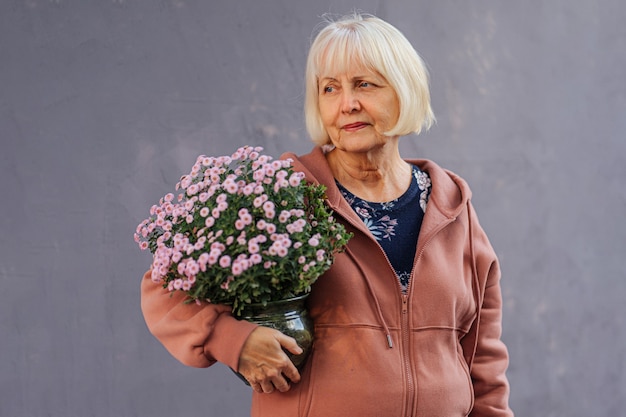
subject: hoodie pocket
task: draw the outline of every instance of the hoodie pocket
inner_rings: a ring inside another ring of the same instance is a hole
[[[319,417],[342,416],[377,417],[388,415],[398,416],[403,414],[403,408],[406,401],[406,387],[403,381],[403,372],[402,363],[399,359],[399,349],[389,349],[381,333],[381,329],[374,326],[362,326],[316,327],[316,342],[312,356],[307,364],[307,378],[301,382],[299,413],[300,417]]]

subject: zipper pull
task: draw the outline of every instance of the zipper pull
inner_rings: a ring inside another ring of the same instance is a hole
[[[404,294],[402,296],[402,313],[404,314],[408,313],[408,295]]]

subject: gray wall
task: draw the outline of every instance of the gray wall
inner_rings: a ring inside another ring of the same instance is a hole
[[[404,139],[403,155],[431,158],[465,177],[473,187],[475,206],[503,264],[504,338],[510,349],[511,405],[519,416],[620,416],[626,408],[626,341],[624,305],[626,298],[626,186],[626,90],[624,80],[626,41],[626,4],[617,0],[432,1],[398,0],[330,1],[74,0],[3,0],[0,6],[0,191],[3,198],[0,224],[0,416],[247,416],[249,391],[221,364],[208,370],[187,368],[173,359],[147,331],[139,309],[139,281],[151,259],[132,242],[134,228],[147,214],[148,206],[166,193],[201,153],[222,155],[244,144],[262,145],[274,156],[285,150],[304,152],[310,148],[301,117],[303,65],[310,36],[322,12],[346,12],[356,7],[379,15],[399,27],[422,54],[431,69],[433,101],[439,123],[427,134]]]

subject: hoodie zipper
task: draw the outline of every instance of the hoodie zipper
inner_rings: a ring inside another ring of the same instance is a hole
[[[402,305],[401,328],[403,352],[401,354],[403,359],[407,382],[407,389],[406,398],[407,400],[405,408],[407,417],[412,415],[412,404],[415,397],[415,392],[414,379],[411,367],[410,358],[410,339],[409,328],[408,305],[408,294],[402,294]]]

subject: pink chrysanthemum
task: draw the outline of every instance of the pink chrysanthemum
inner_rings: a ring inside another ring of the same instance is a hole
[[[291,294],[299,294],[310,289],[311,284],[329,267],[334,255],[347,243],[348,235],[325,208],[323,186],[306,184],[303,173],[293,171],[292,160],[273,160],[270,156],[261,154],[262,147],[241,147],[230,156],[210,157],[203,155],[198,156],[189,173],[182,176],[176,186],[179,194],[168,193],[149,209],[150,217],[141,222],[134,231],[133,238],[141,249],[153,251],[151,279],[171,291],[185,291],[194,302],[201,303],[206,302],[231,303],[236,313],[250,295],[260,293],[264,302],[281,291]],[[280,290],[272,288],[280,282]],[[292,274],[293,280],[284,279]]]

